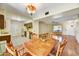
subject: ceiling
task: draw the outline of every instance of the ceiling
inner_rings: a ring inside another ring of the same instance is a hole
[[[37,7],[35,14],[32,15],[32,16],[27,11],[25,6],[25,4],[22,3],[5,3],[5,4],[2,4],[7,7],[7,9],[9,12],[13,12],[24,17],[28,18],[28,19],[33,19],[33,20],[41,20],[41,21],[45,21],[45,22],[50,23],[54,21],[54,22],[59,22],[59,20],[58,19],[63,19],[63,20],[60,21],[63,21],[64,20],[64,16],[65,18],[68,17],[70,20],[73,15],[78,15],[79,14],[79,11],[78,10],[79,10],[79,4],[78,3],[36,3],[36,7]],[[47,12],[48,10],[49,14],[48,15],[45,15],[45,12]],[[45,19],[45,20],[42,20],[42,19]],[[70,17],[69,16],[70,16]],[[65,19],[66,20],[66,19]],[[23,21],[24,21],[24,20]]]

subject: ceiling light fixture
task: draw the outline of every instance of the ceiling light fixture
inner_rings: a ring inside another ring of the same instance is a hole
[[[28,3],[27,5],[26,3],[26,8],[28,13],[32,15],[36,12],[36,5],[33,3]]]

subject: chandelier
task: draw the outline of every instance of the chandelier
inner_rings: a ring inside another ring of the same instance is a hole
[[[34,3],[30,3],[26,5],[27,12],[32,15],[33,14],[36,12],[36,5]]]

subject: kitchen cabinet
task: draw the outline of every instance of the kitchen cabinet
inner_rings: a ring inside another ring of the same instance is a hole
[[[0,41],[7,41],[5,42],[10,43],[11,39],[11,35],[3,34],[1,35],[0,36]]]
[[[4,29],[4,15],[0,15],[0,29]]]

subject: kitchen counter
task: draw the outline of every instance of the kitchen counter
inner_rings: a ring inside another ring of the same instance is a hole
[[[0,36],[6,36],[11,34],[0,34]]]

